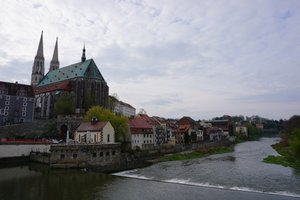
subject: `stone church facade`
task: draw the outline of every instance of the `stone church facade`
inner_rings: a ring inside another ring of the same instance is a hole
[[[45,75],[43,48],[43,32],[40,39],[38,50],[32,69],[31,84],[34,88],[36,100],[36,110],[35,117],[38,118],[48,119],[54,117],[56,114],[54,110],[55,104],[61,94],[68,94],[72,96],[74,100],[74,109],[73,113],[82,114],[92,105],[98,105],[104,107],[108,107],[108,100],[109,88],[106,82],[93,59],[86,59],[84,46],[81,59],[81,62],[76,63],[63,67],[59,68],[58,51],[58,42],[56,38],[56,41],[53,56],[50,63],[49,72]]]

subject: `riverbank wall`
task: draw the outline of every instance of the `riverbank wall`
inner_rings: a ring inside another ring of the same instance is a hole
[[[49,153],[50,151],[50,144],[37,144],[33,143],[19,144],[0,142],[0,163],[2,164],[9,163],[24,162],[29,161],[30,153],[32,152],[36,152]]]
[[[91,170],[101,172],[114,172],[138,168],[145,167],[151,165],[151,160],[156,159],[164,155],[176,153],[189,150],[201,150],[221,146],[227,146],[231,143],[228,141],[220,141],[216,142],[203,143],[188,145],[172,145],[174,146],[164,145],[147,150],[133,151],[129,151],[121,152],[121,144],[112,144],[108,145],[100,144],[61,144],[51,145],[50,152],[31,152],[30,157],[30,161],[42,163],[49,165],[52,168],[78,168]]]

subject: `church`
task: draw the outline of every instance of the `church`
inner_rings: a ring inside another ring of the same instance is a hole
[[[74,104],[74,109],[72,113],[81,114],[85,113],[90,106],[97,105],[104,107],[108,107],[108,100],[109,88],[106,82],[93,59],[86,59],[85,52],[85,46],[84,46],[80,62],[68,65],[60,68],[58,57],[58,39],[56,39],[53,56],[50,65],[48,73],[44,75],[45,71],[43,48],[43,31],[41,35],[37,52],[33,63],[31,79],[31,85],[33,86],[36,99],[36,108],[35,117],[37,118],[48,119],[56,116],[55,109],[55,104],[59,97],[66,94],[71,96],[73,100],[72,104]]]

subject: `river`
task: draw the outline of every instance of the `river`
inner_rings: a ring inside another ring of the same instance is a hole
[[[186,199],[256,199],[300,199],[300,173],[288,167],[284,167],[279,165],[267,164],[262,162],[263,158],[269,155],[277,155],[270,145],[277,142],[279,138],[263,138],[259,141],[247,142],[236,145],[234,152],[230,153],[209,156],[209,157],[184,161],[162,162],[145,168],[121,172],[113,174],[102,174],[77,170],[49,170],[45,166],[33,164],[28,165],[2,168],[0,170],[0,200],[21,199],[85,199],[89,200],[106,199],[116,200],[119,199],[130,199],[134,200],[143,199],[163,199],[167,200]]]

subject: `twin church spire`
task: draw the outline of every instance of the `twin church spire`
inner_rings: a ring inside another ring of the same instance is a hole
[[[32,86],[36,86],[40,81],[43,78],[45,70],[44,65],[44,61],[43,46],[43,31],[42,31],[36,56],[35,55],[33,66],[32,68],[31,83]]]
[[[50,66],[49,71],[55,70],[59,68],[58,52],[58,38],[56,38],[56,42],[55,45],[52,59],[50,63]]]
[[[35,55],[33,66],[32,68],[31,83],[32,86],[36,86],[42,79],[44,77],[45,71],[44,63],[45,59],[44,60],[43,45],[43,32],[42,30],[36,57]],[[54,70],[59,69],[58,50],[58,38],[56,38],[56,40],[53,54],[52,59],[50,63],[49,72]],[[84,44],[81,60],[83,63],[86,59],[85,54],[85,46]]]

